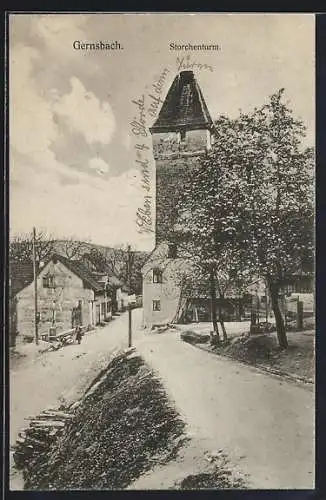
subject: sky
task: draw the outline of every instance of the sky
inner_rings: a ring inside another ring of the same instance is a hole
[[[155,120],[160,107],[149,112],[154,83],[161,81],[158,97],[163,100],[179,68],[181,60],[195,64],[194,71],[213,119],[222,114],[235,118],[241,109],[245,112],[263,104],[272,93],[284,87],[288,101],[296,116],[303,120],[307,128],[306,145],[314,145],[315,102],[314,87],[315,48],[314,15],[307,14],[82,14],[10,14],[9,47],[10,235],[30,232],[34,226],[57,238],[71,237],[109,246],[127,243],[140,250],[151,250],[154,245],[154,231],[141,232],[139,210],[149,210],[154,230],[155,210],[155,166],[151,150],[151,139],[148,129]],[[89,43],[118,41],[124,50],[83,51],[72,48],[75,40]],[[170,43],[219,44],[219,51],[191,52],[170,50]],[[135,135],[142,130],[132,124],[140,119],[139,99],[145,95],[145,136]],[[136,162],[136,158],[148,161],[150,183],[144,186],[141,164]],[[144,147],[137,158],[138,145]]]

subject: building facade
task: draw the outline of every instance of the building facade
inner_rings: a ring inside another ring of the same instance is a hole
[[[145,263],[142,270],[143,278],[143,326],[148,327],[170,323],[177,320],[185,305],[185,300],[182,294],[182,286],[183,278],[187,273],[191,272],[191,265],[184,258],[179,258],[173,253],[174,249],[168,242],[162,241],[156,247]]]
[[[39,272],[37,276],[37,303],[39,316],[38,321],[38,329],[40,338],[44,335],[48,335],[51,328],[55,328],[57,333],[73,328],[78,325],[89,326],[94,326],[104,321],[109,320],[112,316],[111,298],[106,292],[102,284],[96,281],[83,265],[77,262],[71,261],[59,255],[54,255]],[[34,301],[34,281],[32,281],[16,294],[16,318],[17,342],[23,341],[27,337],[33,337],[35,332]]]
[[[312,273],[303,273],[299,275],[292,275],[284,278],[280,285],[279,296],[279,303],[282,314],[285,320],[292,317],[296,316],[297,312],[297,303],[302,301],[304,316],[313,316],[315,308],[314,303],[314,281]],[[248,286],[247,290],[250,294],[252,299],[251,309],[255,310],[258,317],[266,319],[273,317],[270,295],[264,278],[257,278]]]

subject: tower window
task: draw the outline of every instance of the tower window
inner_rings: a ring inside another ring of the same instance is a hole
[[[161,309],[161,304],[160,300],[154,300],[152,301],[153,307],[153,311],[160,311]]]
[[[153,269],[153,283],[162,283],[163,281],[162,271],[159,269]]]

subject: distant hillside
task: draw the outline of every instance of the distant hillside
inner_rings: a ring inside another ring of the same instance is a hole
[[[142,279],[141,270],[149,252],[139,251],[131,251],[131,277],[129,277],[128,266],[127,246],[119,247],[112,247],[70,239],[66,239],[54,240],[41,233],[38,233],[35,248],[37,262],[46,262],[55,252],[70,260],[80,260],[85,253],[92,253],[92,262],[100,269],[107,269],[110,274],[118,278],[127,285],[130,282],[132,288],[136,293],[140,294],[142,290]],[[27,263],[31,265],[33,258],[33,243],[31,237],[18,237],[10,241],[9,250],[9,255],[11,264],[16,263],[16,265],[11,267],[11,278],[16,272],[17,264]]]
[[[56,240],[54,243],[54,251],[71,260],[80,259],[86,253],[92,253],[93,261],[97,262],[100,268],[103,266],[109,268],[111,273],[117,277],[127,285],[129,281],[128,270],[128,263],[127,250],[126,246],[120,247],[107,247],[107,246],[73,240]],[[142,290],[142,280],[141,269],[149,253],[142,251],[134,251],[132,254],[132,268],[130,281],[132,288],[137,294],[141,294]]]
[[[73,249],[74,247],[78,250],[78,254],[88,253],[92,250],[96,250],[100,252],[105,256],[109,257],[115,252],[121,248],[117,247],[111,247],[97,244],[89,242],[85,242],[76,240],[67,240],[63,239],[61,240],[55,240],[54,245],[55,252],[66,256],[67,250],[69,253],[69,248]],[[134,252],[139,258],[143,257],[144,259],[148,256],[150,252],[142,251],[136,251]],[[122,249],[126,251],[125,247]]]

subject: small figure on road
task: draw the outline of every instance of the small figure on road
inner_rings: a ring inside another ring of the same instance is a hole
[[[76,327],[76,331],[75,335],[76,341],[77,341],[79,345],[80,344],[82,339],[82,333],[81,328],[79,325]]]

